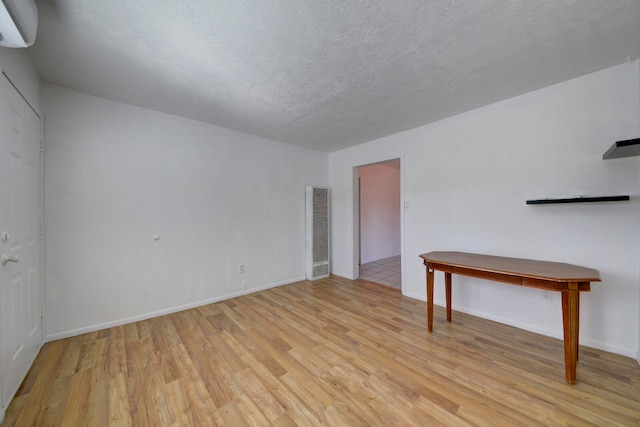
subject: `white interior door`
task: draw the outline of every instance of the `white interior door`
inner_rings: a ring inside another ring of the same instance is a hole
[[[1,312],[0,323],[1,348],[0,391],[2,410],[0,418],[35,358],[42,344],[42,271],[40,226],[41,222],[41,188],[40,119],[6,77],[3,73],[0,77],[0,234],[0,308]]]

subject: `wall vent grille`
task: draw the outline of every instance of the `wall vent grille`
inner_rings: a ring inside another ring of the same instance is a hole
[[[308,186],[306,189],[306,276],[308,280],[314,280],[330,276],[330,252],[329,189],[325,188]]]

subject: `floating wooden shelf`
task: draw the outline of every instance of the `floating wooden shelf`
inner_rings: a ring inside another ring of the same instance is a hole
[[[637,139],[632,139],[619,141],[615,142],[603,155],[603,159],[610,159],[626,157],[636,156],[640,155],[640,138],[635,138]]]
[[[552,199],[541,199],[527,200],[526,204],[534,205],[535,204],[550,204],[573,203],[580,203],[601,202],[624,201],[630,200],[630,196],[626,195],[619,195],[617,196],[589,197],[558,198]]]

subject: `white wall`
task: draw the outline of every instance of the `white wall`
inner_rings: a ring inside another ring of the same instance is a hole
[[[43,85],[43,103],[46,114],[45,189],[47,336],[50,340],[193,306],[243,293],[241,283],[246,280],[249,291],[304,279],[304,198],[306,185],[327,186],[327,155],[199,122],[97,98],[51,85]],[[246,264],[246,273],[239,274],[239,263]]]
[[[401,156],[403,171],[403,288],[406,295],[425,300],[425,269],[417,255],[436,250],[453,250],[572,263],[598,269],[604,281],[592,285],[592,293],[583,295],[581,309],[581,343],[634,357],[638,348],[640,229],[640,195],[637,157],[603,161],[601,156],[615,140],[638,137],[640,133],[640,106],[638,100],[638,62],[625,64],[501,102],[425,126],[329,154],[329,184],[332,189],[332,226],[333,273],[346,277],[354,276],[353,224],[352,215],[354,204],[353,167]],[[556,337],[562,337],[560,294],[554,294],[552,302],[545,301],[541,291],[463,277],[454,277],[453,308]],[[532,206],[524,204],[527,199],[568,195],[613,195],[631,194],[631,202]],[[443,276],[436,274],[436,303],[444,305]]]
[[[358,171],[360,179],[360,218],[361,260],[362,264],[394,256],[400,255],[400,169],[382,164],[361,167]]]

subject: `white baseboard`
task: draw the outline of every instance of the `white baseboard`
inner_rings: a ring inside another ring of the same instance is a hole
[[[453,310],[479,317],[525,330],[546,336],[559,339],[563,339],[563,334],[562,330],[551,330],[539,327],[531,324],[518,322],[511,319],[480,311],[470,309],[467,307],[461,307],[454,304],[452,307]],[[636,355],[634,355],[632,349],[615,346],[596,340],[585,337],[581,337],[580,341],[580,345],[605,351],[632,358],[635,357],[640,365],[640,349]],[[426,297],[419,295],[406,292],[405,296],[420,300],[426,302]],[[444,306],[436,303],[435,305]]]
[[[416,294],[409,292],[405,292],[407,293],[403,293],[403,295],[411,298],[425,302],[426,302],[426,297],[422,296],[423,295]]]
[[[332,275],[345,279],[350,280],[354,280],[358,278],[350,277],[351,275],[344,273],[331,271],[330,275]]]
[[[177,306],[116,320],[55,333],[46,335],[45,341],[49,342],[110,328],[165,315],[233,298],[288,284],[306,280],[305,276],[288,279],[284,281],[242,291],[227,294],[211,298]]]
[[[639,342],[639,347],[638,351],[636,355],[636,360],[639,365],[640,365],[640,344]]]

